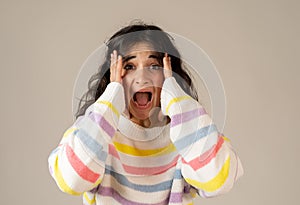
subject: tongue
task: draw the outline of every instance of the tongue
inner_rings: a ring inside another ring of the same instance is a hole
[[[139,92],[137,93],[136,94],[136,100],[139,105],[146,105],[148,102],[148,95],[150,94],[146,93]]]

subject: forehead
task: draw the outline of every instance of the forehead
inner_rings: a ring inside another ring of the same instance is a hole
[[[140,43],[137,43],[130,47],[126,53],[125,52],[125,56],[136,55],[146,55],[157,54],[157,51],[154,50],[153,46],[147,43],[143,42],[138,42]]]

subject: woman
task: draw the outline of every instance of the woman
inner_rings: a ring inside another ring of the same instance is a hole
[[[230,145],[229,140],[219,132],[204,109],[197,100],[191,79],[182,64],[179,53],[173,44],[169,35],[156,26],[143,24],[133,24],[122,29],[113,35],[108,42],[106,59],[96,75],[91,78],[90,89],[85,96],[86,103],[79,109],[75,123],[65,132],[60,144],[51,154],[49,158],[50,172],[62,191],[76,195],[83,194],[84,204],[161,204],[192,204],[193,199],[197,194],[203,197],[215,196],[226,192],[231,189],[235,181],[242,175],[243,171],[240,161]]]

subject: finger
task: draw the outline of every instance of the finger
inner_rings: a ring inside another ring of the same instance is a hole
[[[110,63],[110,81],[113,82],[114,80],[114,75],[115,77],[114,72],[115,72],[114,69],[114,53],[112,52],[110,56],[111,56]]]
[[[122,69],[121,74],[122,79],[125,75],[126,73],[126,71],[124,68],[123,70],[123,61],[122,63],[122,67],[121,71]]]
[[[164,119],[164,116],[161,110],[160,110],[158,114],[158,119],[161,123]]]
[[[122,66],[123,68],[122,63],[122,56],[120,55],[119,54],[117,59],[116,66],[116,82],[121,82],[122,76],[121,78],[122,74]]]
[[[114,82],[116,79],[116,68],[117,56],[117,52],[115,49],[111,55],[111,58],[110,71],[111,76],[110,77],[111,82]]]
[[[170,70],[171,69],[169,63],[169,58],[167,53],[165,53],[165,55],[163,59],[163,65],[165,69]]]
[[[112,83],[113,79],[113,71],[112,66],[113,62],[112,64],[113,60],[113,53],[111,53],[110,56],[110,80]]]
[[[172,75],[171,59],[168,55],[169,54],[165,53],[165,58],[164,56],[163,60],[164,74],[165,78],[171,77]]]

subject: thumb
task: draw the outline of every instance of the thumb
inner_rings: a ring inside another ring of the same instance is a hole
[[[158,114],[158,119],[161,123],[163,121],[165,116],[163,114],[161,109]]]

